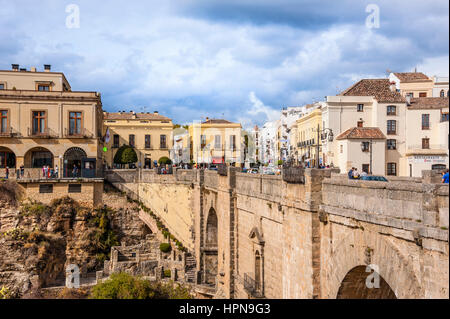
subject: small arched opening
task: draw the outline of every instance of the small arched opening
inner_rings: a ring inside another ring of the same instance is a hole
[[[41,168],[44,166],[48,166],[51,168],[53,168],[54,161],[54,157],[52,153],[48,149],[41,147],[36,147],[31,149],[25,154],[24,158],[25,168]]]
[[[216,212],[213,207],[209,211],[207,219],[206,228],[205,245],[204,256],[205,274],[204,281],[208,284],[215,285],[218,272],[218,220]]]
[[[6,147],[0,147],[0,168],[4,168],[8,167],[9,169],[17,167],[16,166],[16,157],[13,151]]]
[[[87,155],[86,152],[82,149],[78,147],[72,147],[67,150],[64,154],[64,177],[80,177],[81,175],[82,163],[83,159],[87,159]]]

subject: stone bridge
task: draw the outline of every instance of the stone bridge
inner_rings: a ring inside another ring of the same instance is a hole
[[[448,218],[449,192],[448,185],[439,184],[439,179],[430,172],[424,172],[424,178],[393,178],[388,182],[362,181],[349,180],[332,170],[306,169],[304,184],[285,183],[280,176],[242,174],[229,167],[226,176],[213,171],[193,170],[178,170],[172,175],[157,175],[151,170],[113,170],[106,173],[107,180],[130,196],[140,200],[157,214],[170,230],[197,258],[198,283],[216,287],[216,298],[449,298],[448,235]]]

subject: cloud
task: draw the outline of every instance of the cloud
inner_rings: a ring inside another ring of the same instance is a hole
[[[9,69],[11,63],[18,63],[25,67],[52,64],[52,70],[65,72],[74,90],[101,91],[104,109],[110,111],[135,109],[149,111],[158,110],[181,124],[207,117],[224,117],[232,121],[242,121],[251,125],[274,119],[282,107],[307,104],[343,90],[362,77],[386,77],[385,70],[409,71],[417,67],[430,76],[448,68],[448,1],[410,1],[406,7],[398,1],[377,1],[380,7],[380,29],[368,29],[365,25],[367,1],[354,2],[349,0],[317,2],[312,0],[298,1],[284,0],[276,1],[225,0],[209,1],[176,0],[168,2],[147,1],[130,3],[125,9],[120,1],[112,0],[105,4],[95,1],[79,0],[81,25],[79,29],[66,29],[65,2],[23,0],[19,2],[0,0],[0,69]]]

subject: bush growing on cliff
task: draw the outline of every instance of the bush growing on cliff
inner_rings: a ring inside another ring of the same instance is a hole
[[[171,251],[171,245],[168,243],[161,243],[160,246],[160,250],[165,253],[167,253]]]
[[[90,219],[90,224],[97,228],[95,235],[95,244],[97,249],[97,253],[96,257],[98,262],[101,263],[108,258],[110,258],[110,251],[112,246],[118,246],[119,242],[117,236],[112,227],[109,214],[110,214],[110,210],[104,207],[96,210],[94,216]]]
[[[175,285],[172,283],[153,283],[138,277],[134,277],[126,273],[118,273],[110,275],[110,279],[98,284],[92,288],[91,299],[190,299],[191,297],[189,289],[187,287]]]

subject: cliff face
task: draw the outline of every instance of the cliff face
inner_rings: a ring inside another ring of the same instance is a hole
[[[71,264],[76,264],[84,274],[98,270],[103,268],[104,260],[108,259],[111,247],[124,243],[128,245],[138,244],[148,234],[148,230],[138,218],[136,212],[135,204],[129,202],[118,193],[108,193],[106,202],[114,208],[106,206],[94,209],[81,206],[70,198],[63,198],[53,201],[49,206],[26,200],[19,200],[20,194],[8,193],[4,189],[10,190],[14,185],[10,182],[0,182],[0,193],[8,194],[0,197],[0,289],[7,286],[10,297],[22,297],[39,288],[55,285],[64,285],[66,267]]]

